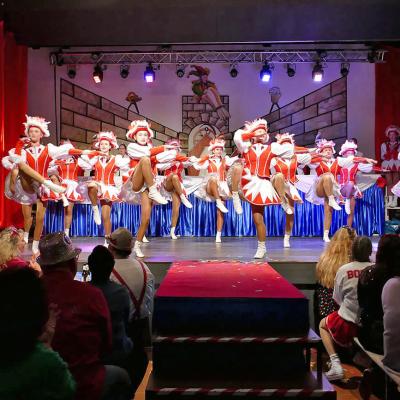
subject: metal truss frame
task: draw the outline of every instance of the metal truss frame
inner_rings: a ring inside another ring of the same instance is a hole
[[[168,64],[186,65],[198,63],[202,64],[211,63],[237,64],[244,63],[263,63],[267,62],[272,64],[313,63],[317,61],[324,63],[360,63],[370,62],[379,63],[384,62],[384,57],[386,50],[370,50],[365,49],[330,49],[325,51],[311,50],[274,50],[236,51],[160,51],[146,52],[142,51],[122,52],[107,51],[81,52],[74,52],[62,51],[51,53],[50,62],[57,65],[90,64],[98,64],[107,65],[118,64],[125,65],[149,63],[157,65]]]

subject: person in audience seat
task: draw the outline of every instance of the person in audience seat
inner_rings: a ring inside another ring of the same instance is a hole
[[[74,400],[75,388],[75,382],[66,364],[56,352],[51,349],[51,343],[56,323],[57,313],[54,307],[48,308],[45,291],[43,283],[31,268],[8,268],[0,272],[0,399],[65,400]]]
[[[111,252],[105,246],[97,245],[87,259],[92,278],[91,284],[100,289],[103,293],[106,299],[111,314],[112,332],[113,341],[111,354],[102,359],[106,363],[121,366],[131,375],[135,373],[133,365],[133,360],[132,353],[134,345],[131,339],[128,335],[129,327],[129,322],[133,315],[133,306],[127,288],[117,283],[110,280],[110,275],[114,267],[115,261]]]
[[[384,355],[383,362],[385,366],[399,373],[400,373],[400,309],[399,305],[400,293],[400,265],[397,266],[396,276],[388,280],[385,285],[382,292],[382,304],[384,315],[383,319],[384,331]]]
[[[372,245],[371,241],[367,236],[355,237],[352,248],[352,261],[340,267],[336,274],[334,286],[333,297],[334,301],[340,306],[338,311],[335,311],[320,321],[320,333],[324,346],[330,357],[331,365],[329,370],[326,374],[327,378],[332,381],[344,379],[344,372],[339,357],[336,351],[336,346],[345,347],[351,347],[354,338],[357,334],[359,319],[359,308],[357,296],[357,286],[359,275],[363,269],[371,265],[370,258],[372,251]]]
[[[155,278],[148,268],[141,260],[130,258],[134,244],[134,239],[130,231],[125,228],[117,228],[107,239],[109,248],[115,259],[115,265],[111,275],[111,280],[123,285],[128,289],[130,297],[134,306],[134,310],[129,329],[129,335],[134,342],[133,357],[134,371],[135,375],[131,377],[133,387],[137,389],[141,382],[145,374],[148,363],[148,358],[146,350],[146,346],[151,346],[150,334],[151,318],[153,313]]]
[[[317,284],[316,295],[316,303],[317,313],[316,317],[317,321],[328,316],[328,315],[339,309],[333,298],[333,294],[334,282],[337,271],[341,266],[350,262],[352,245],[356,235],[355,230],[349,227],[342,227],[336,232],[320,257],[316,267]]]
[[[24,237],[24,231],[11,226],[3,230],[0,234],[0,270],[8,268],[13,268],[30,267],[35,270],[40,277],[42,273],[39,265],[34,258],[28,261],[24,260],[21,256],[25,248],[26,244]]]
[[[74,248],[69,237],[62,231],[44,236],[39,243],[40,256],[38,260],[44,273],[43,278],[48,295],[49,302],[56,304],[60,312],[57,322],[52,346],[68,364],[69,368],[77,383],[76,400],[100,400],[110,399],[127,400],[131,398],[130,379],[125,370],[113,365],[103,365],[102,359],[110,352],[112,343],[110,314],[104,294],[97,288],[86,283],[73,280],[77,270],[77,259],[82,249]]]
[[[358,285],[358,296],[360,308],[360,317],[361,327],[359,333],[359,339],[364,348],[372,352],[380,354],[384,354],[383,341],[383,335],[384,331],[383,322],[382,294],[383,288],[388,280],[398,274],[400,262],[400,235],[387,234],[381,237],[376,255],[376,264],[365,269],[360,275]]]

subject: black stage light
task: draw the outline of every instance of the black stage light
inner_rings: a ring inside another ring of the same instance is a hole
[[[144,79],[146,82],[147,83],[153,83],[155,80],[155,72],[151,63],[149,63],[145,70],[144,75]]]
[[[95,83],[101,83],[103,79],[103,70],[101,66],[97,64],[96,64],[94,68],[93,74],[93,78]]]
[[[185,73],[185,66],[183,65],[178,64],[176,67],[176,73],[177,77],[182,78],[184,77]]]
[[[130,69],[128,65],[121,65],[120,68],[120,74],[121,78],[126,79],[128,76],[130,71],[129,71]]]
[[[230,75],[232,78],[236,78],[238,75],[238,71],[235,65],[231,65],[230,70]]]
[[[348,63],[342,63],[341,66],[340,72],[343,77],[346,77],[347,76],[349,72],[350,64]]]
[[[263,82],[269,82],[271,78],[272,74],[272,69],[267,60],[260,71],[260,78],[262,81]]]
[[[68,65],[67,68],[67,74],[70,79],[74,79],[76,76],[76,66],[74,65]]]
[[[296,72],[296,65],[294,64],[287,64],[286,69],[287,69],[287,73],[288,77],[294,77]]]
[[[320,62],[318,61],[317,61],[314,66],[312,72],[312,77],[315,83],[316,82],[321,82],[324,74],[323,68]]]

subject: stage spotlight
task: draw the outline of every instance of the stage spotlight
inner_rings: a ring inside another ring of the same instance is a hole
[[[94,68],[93,74],[93,78],[95,83],[101,83],[103,79],[103,71],[102,67],[98,64],[96,64]]]
[[[76,76],[76,66],[74,65],[68,65],[67,68],[67,74],[70,79],[74,79]]]
[[[151,64],[152,63],[149,63],[145,70],[144,75],[144,81],[145,79],[146,83],[150,83],[154,82],[155,78],[155,73],[153,68]]]
[[[260,78],[262,81],[263,82],[269,82],[271,78],[272,72],[272,67],[266,61],[260,72]]]
[[[347,76],[349,72],[350,64],[348,63],[342,63],[341,66],[340,72],[343,77],[346,77]]]
[[[323,77],[323,73],[324,73],[322,65],[317,61],[313,68],[312,73],[312,77],[315,83],[316,82],[321,82]]]
[[[238,71],[235,65],[233,63],[230,67],[230,75],[232,78],[236,78],[238,74]]]
[[[185,73],[185,66],[180,64],[177,64],[176,69],[176,73],[177,77],[182,78],[184,77]]]
[[[128,77],[129,73],[129,69],[130,69],[128,65],[121,65],[120,68],[120,74],[121,78],[126,79]]]
[[[286,65],[287,73],[288,77],[294,77],[296,72],[296,65],[294,64],[288,64]]]

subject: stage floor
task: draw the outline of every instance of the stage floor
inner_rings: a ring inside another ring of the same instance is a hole
[[[296,237],[291,238],[291,248],[283,249],[283,238],[268,238],[266,242],[267,250],[267,256],[262,260],[255,260],[253,257],[256,251],[257,241],[255,237],[226,237],[221,244],[215,243],[214,237],[184,237],[174,240],[163,237],[149,238],[150,242],[142,245],[143,251],[146,256],[143,260],[147,264],[154,276],[156,289],[160,285],[173,262],[187,260],[233,260],[257,262],[267,262],[280,274],[304,293],[309,300],[309,315],[311,326],[314,326],[313,303],[313,298],[316,282],[315,267],[320,255],[326,246],[322,239],[317,237],[310,238]],[[104,243],[104,237],[76,237],[72,239],[74,245],[82,249],[77,270],[82,271],[82,266],[87,263],[87,259],[94,246]],[[372,237],[374,252],[370,260],[375,260],[375,253],[379,237]],[[30,246],[28,246],[24,254],[27,259],[31,258]]]
[[[243,261],[255,261],[253,257],[256,251],[257,245],[257,240],[253,237],[230,237],[222,238],[223,243],[215,243],[214,237],[182,237],[177,240],[172,240],[169,238],[154,237],[149,239],[151,243],[143,243],[142,248],[145,257],[144,261],[151,264],[169,264],[175,261],[190,260],[220,260],[233,259]],[[321,253],[327,245],[319,238],[311,238],[293,237],[291,240],[291,248],[283,248],[283,238],[268,238],[266,242],[267,250],[267,257],[263,260],[273,265],[277,263],[316,263]],[[95,246],[104,243],[104,237],[78,237],[71,239],[75,246],[81,248],[82,252],[79,259],[79,263],[85,263],[90,253]],[[372,237],[375,251],[379,237]],[[30,255],[30,245],[23,254],[27,257]]]

